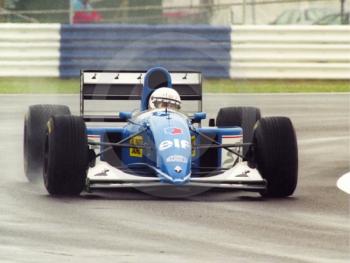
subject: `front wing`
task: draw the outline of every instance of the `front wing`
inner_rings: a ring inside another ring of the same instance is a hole
[[[250,191],[261,192],[266,190],[267,182],[262,178],[257,169],[251,168],[248,166],[247,162],[242,162],[227,170],[217,175],[201,177],[191,177],[187,182],[182,185],[174,185],[169,183],[163,182],[161,178],[155,177],[142,176],[128,173],[121,170],[110,165],[106,162],[100,161],[94,167],[89,169],[86,184],[86,189],[88,192],[99,189],[128,188],[138,188],[136,189],[149,188],[175,187],[208,188],[221,188]]]

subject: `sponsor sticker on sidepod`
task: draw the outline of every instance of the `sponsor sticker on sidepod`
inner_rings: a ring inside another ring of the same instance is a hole
[[[172,155],[168,157],[167,156],[166,162],[174,162],[187,163],[187,158],[183,157],[185,156],[179,155]]]

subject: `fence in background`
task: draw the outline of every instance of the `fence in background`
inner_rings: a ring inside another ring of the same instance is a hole
[[[0,76],[29,76],[72,77],[78,76],[80,69],[92,69],[143,70],[156,65],[164,66],[172,70],[198,70],[203,72],[205,77],[242,78],[262,78],[319,79],[350,79],[350,26],[236,26],[232,27],[190,26],[122,25],[79,25],[37,24],[0,24]]]
[[[84,21],[91,23],[148,24],[199,24],[222,25],[228,26],[237,25],[257,24],[257,25],[274,23],[279,25],[284,24],[312,24],[328,14],[339,14],[342,10],[347,13],[350,8],[350,0],[344,0],[228,0],[145,0],[141,1],[133,0],[118,1],[114,0],[90,0],[90,7],[77,6],[71,3],[84,0],[49,1],[43,0],[0,0],[0,21],[12,23],[76,23]]]

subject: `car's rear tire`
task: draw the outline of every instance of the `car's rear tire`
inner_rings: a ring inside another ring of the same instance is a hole
[[[258,170],[262,176],[267,182],[267,190],[261,193],[262,196],[271,197],[286,197],[292,195],[296,188],[298,177],[298,152],[296,136],[292,123],[289,118],[283,117],[270,117],[266,118],[262,118],[257,124],[254,134],[254,140],[253,154]]]
[[[221,108],[218,113],[216,120],[216,125],[219,127],[227,127],[238,126],[243,129],[243,143],[251,143],[253,139],[254,127],[257,121],[261,119],[261,114],[259,109],[254,107],[227,107],[225,108]],[[243,146],[243,155],[246,156],[250,146]]]
[[[88,149],[86,127],[84,120],[80,117],[74,116],[65,115],[61,116],[54,116],[50,118],[48,124],[44,155],[44,170],[43,168],[45,186],[48,192],[52,195],[79,195],[82,191],[85,185],[86,177],[88,166]]]
[[[33,105],[29,107],[28,111],[25,116],[24,125],[24,139],[23,143],[24,165],[24,169],[26,177],[29,181],[33,181],[37,180],[42,173],[43,152],[44,148],[45,134],[47,122],[51,116],[56,115],[70,115],[70,111],[68,107],[63,105]]]

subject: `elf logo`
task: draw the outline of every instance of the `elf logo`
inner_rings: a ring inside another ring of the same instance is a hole
[[[172,147],[185,149],[190,148],[190,142],[186,140],[183,140],[175,139],[173,140],[168,140],[162,141],[159,145],[159,150],[162,151],[163,151]]]

